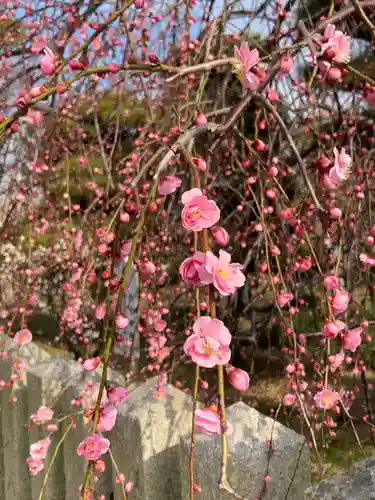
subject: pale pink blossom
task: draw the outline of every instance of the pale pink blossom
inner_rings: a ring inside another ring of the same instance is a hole
[[[154,263],[150,261],[146,260],[148,261],[142,262],[142,263],[139,267],[140,272],[141,272],[144,277],[152,276],[156,271],[156,267]]]
[[[117,327],[117,328],[121,329],[125,328],[129,325],[129,321],[127,317],[119,313],[120,314],[117,314],[115,322]]]
[[[294,297],[292,293],[291,292],[287,292],[282,290],[282,291],[279,292],[276,297],[276,301],[280,308],[281,308],[288,304]]]
[[[207,284],[212,283],[222,296],[227,296],[236,293],[237,288],[244,286],[246,279],[242,271],[242,265],[237,263],[230,263],[231,259],[231,255],[227,252],[223,250],[219,250],[219,259],[211,252],[206,252],[204,265],[199,268],[199,273],[202,283]]]
[[[96,307],[95,314],[96,319],[101,320],[106,316],[106,313],[107,307],[105,303],[101,303]]]
[[[351,172],[351,168],[352,162],[351,157],[346,153],[344,148],[341,148],[340,153],[336,147],[333,151],[335,159],[334,162],[334,166],[329,170],[328,177],[331,182],[337,187],[341,181],[348,179]]]
[[[202,316],[195,321],[193,328],[194,333],[185,341],[184,348],[185,353],[192,358],[193,362],[202,367],[211,368],[217,365],[224,365],[228,363],[231,356],[231,352],[229,347],[231,340],[231,335],[223,322],[217,319],[213,319],[209,316]]]
[[[205,254],[202,252],[196,251],[194,255],[184,260],[179,267],[179,271],[182,278],[184,282],[190,285],[200,286],[203,284],[199,276],[199,270],[203,264],[205,260]]]
[[[244,392],[248,390],[249,385],[249,381],[250,381],[248,373],[241,369],[237,368],[233,368],[228,370],[228,376],[230,384],[237,390],[240,391]]]
[[[230,240],[228,232],[222,227],[220,226],[216,226],[211,228],[211,232],[212,236],[216,243],[217,243],[222,246],[227,246]]]
[[[102,361],[100,357],[93,357],[95,358],[90,358],[85,360],[83,364],[83,366],[84,370],[88,371],[92,371],[97,369],[97,368],[101,363]]]
[[[30,415],[30,420],[31,420],[36,424],[38,425],[43,424],[49,421],[53,418],[53,414],[54,414],[53,410],[45,406],[40,406],[36,412]]]
[[[362,253],[359,257],[360,261],[372,267],[373,266],[375,266],[375,258]]]
[[[174,193],[180,187],[182,183],[181,179],[175,176],[167,176],[160,180],[160,182],[158,188],[158,193],[163,196],[165,196]]]
[[[297,399],[295,394],[287,393],[283,395],[283,404],[286,406],[290,406],[294,404],[296,400]]]
[[[103,455],[108,452],[110,444],[109,440],[98,435],[99,434],[94,434],[89,436],[83,441],[79,445],[77,449],[77,456],[84,456],[85,460],[93,461],[99,459]]]
[[[337,290],[335,294],[332,298],[331,304],[333,313],[338,314],[346,311],[348,307],[350,300],[350,295],[347,291],[343,290]]]
[[[101,407],[100,411],[99,422],[98,420],[97,430],[101,432],[111,431],[115,424],[117,415],[117,410],[115,406],[111,405],[106,405]]]
[[[243,87],[248,89],[255,90],[259,86],[260,80],[257,74],[252,70],[259,62],[259,54],[257,49],[250,50],[249,46],[247,42],[243,42],[240,47],[241,48],[236,47],[234,48],[236,61],[233,65],[233,70],[237,77],[241,82]]]
[[[350,60],[351,54],[351,38],[339,30],[336,30],[335,26],[331,24],[328,24],[325,29],[324,34],[320,39],[323,43],[322,46],[322,50],[329,59],[334,61],[338,63],[346,63]]]
[[[213,200],[209,200],[199,189],[194,188],[182,194],[182,202],[184,206],[181,214],[183,227],[188,230],[199,231],[212,226],[217,223],[220,218],[220,211],[216,204]]]
[[[195,420],[196,432],[200,432],[209,435],[218,435],[220,436],[222,432],[221,427],[221,423],[219,414],[216,408],[211,407],[209,408],[205,408],[201,410],[196,410],[195,415]],[[226,431],[228,435],[232,434],[233,429],[232,425],[228,422],[226,422]]]
[[[25,345],[31,343],[33,338],[32,334],[29,329],[25,328],[20,330],[15,334],[14,338],[14,342],[18,345]]]
[[[340,396],[338,392],[329,390],[328,389],[324,389],[315,395],[314,399],[317,406],[317,407],[322,409],[329,410],[335,406],[339,402],[340,398]]]
[[[107,387],[106,389],[108,401],[109,401],[111,405],[117,406],[123,401],[127,400],[128,396],[128,390],[124,387],[119,386],[115,387]]]
[[[42,460],[33,458],[34,457],[28,457],[26,460],[29,469],[29,473],[33,476],[35,476],[39,474],[44,468],[44,463]]]
[[[44,460],[46,457],[49,448],[51,443],[51,439],[45,439],[37,441],[30,446],[30,454],[31,458],[39,460]]]
[[[330,365],[330,371],[333,373],[341,366],[344,361],[345,357],[345,356],[344,352],[337,353],[339,354],[329,356],[328,358]]]
[[[338,288],[339,286],[339,279],[337,276],[333,275],[329,275],[324,277],[323,283],[326,290],[334,290]]]
[[[43,73],[45,76],[49,76],[53,74],[55,71],[57,62],[57,58],[53,51],[47,47],[44,47],[43,52],[44,50],[44,54],[40,61],[40,65]]]
[[[344,337],[343,344],[344,349],[351,350],[349,351],[355,352],[357,348],[358,348],[362,341],[362,337],[363,329],[362,327],[357,327],[356,329],[350,330],[346,333]]]
[[[339,320],[334,320],[336,321],[330,321],[326,323],[325,324],[323,328],[323,335],[327,338],[336,338],[338,334],[344,330],[346,326],[347,325],[343,322]]]

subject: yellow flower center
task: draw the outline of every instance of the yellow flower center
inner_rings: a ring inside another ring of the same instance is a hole
[[[227,271],[223,269],[218,269],[217,272],[221,278],[224,278],[222,279],[227,280],[229,277],[229,275]]]
[[[196,208],[192,213],[191,211],[191,215],[194,217],[199,217],[201,212],[202,211],[198,208]]]

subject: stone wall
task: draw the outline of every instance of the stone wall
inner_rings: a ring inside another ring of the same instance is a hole
[[[111,442],[111,452],[117,467],[112,466],[110,457],[106,454],[106,471],[100,475],[95,489],[107,499],[122,500],[121,488],[116,484],[116,467],[126,475],[126,480],[134,482],[134,488],[127,498],[141,500],[170,500],[189,499],[189,472],[190,434],[192,418],[192,397],[171,386],[166,385],[164,394],[154,397],[157,389],[156,379],[150,379],[130,391],[128,401],[122,404],[115,427],[107,436]],[[0,500],[38,500],[42,483],[55,449],[69,424],[69,420],[64,421],[53,435],[53,442],[46,460],[45,469],[39,476],[30,477],[25,461],[29,454],[29,445],[43,437],[36,425],[28,429],[29,416],[42,404],[53,407],[56,416],[72,413],[71,400],[77,396],[86,381],[93,378],[99,382],[99,376],[86,373],[79,364],[65,358],[52,357],[34,344],[19,347],[9,338],[0,336],[1,351],[8,352],[7,358],[0,361],[0,379],[8,381],[13,359],[25,359],[28,365],[25,374],[14,384],[12,392],[5,387],[0,393]],[[275,500],[301,500],[310,482],[310,461],[308,448],[303,437],[242,403],[237,403],[228,408],[228,418],[235,429],[229,440],[230,453],[229,480],[234,489],[246,500],[260,497]],[[71,430],[61,446],[44,491],[43,500],[72,500],[78,497],[78,490],[83,481],[85,465],[84,459],[76,455],[77,444],[89,433],[80,417],[75,429]],[[230,495],[217,489],[220,466],[220,438],[197,434],[196,440],[195,480],[203,492],[198,496],[204,500],[229,499]],[[110,372],[110,379],[123,386],[124,381],[120,373]],[[267,472],[271,479],[265,483],[264,479]],[[17,403],[11,401],[11,397],[17,397]]]

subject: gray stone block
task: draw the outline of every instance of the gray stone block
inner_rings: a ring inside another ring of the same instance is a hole
[[[179,500],[181,496],[179,451],[180,439],[190,433],[191,423],[192,398],[170,385],[165,386],[165,396],[158,399],[153,396],[157,389],[156,377],[149,380],[130,393],[128,401],[120,405],[118,419],[115,427],[108,437],[111,442],[112,453],[120,471],[125,474],[126,480],[134,482],[134,490],[130,497],[133,500]],[[115,500],[122,500],[121,490],[119,486],[115,489]]]
[[[258,498],[273,500],[302,500],[305,489],[310,485],[310,456],[304,437],[267,417],[242,402],[238,402],[227,409],[227,419],[233,426],[233,432],[228,441],[229,448],[228,481],[232,488],[240,495],[247,500]],[[198,433],[196,437],[196,448],[194,465],[195,481],[202,489],[201,497],[207,500],[228,500],[233,498],[228,492],[218,490],[220,472],[221,444],[219,436],[208,436]],[[190,450],[190,438],[181,441],[181,466],[182,499],[189,499],[189,475],[188,466]],[[267,482],[267,493],[261,496],[264,485],[265,475],[268,472],[272,479]],[[274,452],[270,454],[268,444],[272,439]]]
[[[308,489],[305,494],[305,500],[375,500],[375,455],[354,466],[347,472],[339,474],[320,483]]]

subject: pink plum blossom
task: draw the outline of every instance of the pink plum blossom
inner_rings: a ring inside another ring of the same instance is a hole
[[[39,460],[44,460],[46,457],[49,448],[51,443],[51,439],[44,439],[38,441],[30,446],[30,454],[31,458]]]
[[[121,329],[125,328],[129,325],[129,321],[127,317],[119,313],[120,314],[117,314],[115,322],[117,327],[117,328]]]
[[[315,395],[314,399],[317,406],[317,407],[322,409],[329,410],[335,406],[338,402],[340,400],[340,396],[338,392],[329,390],[328,389],[324,389]]]
[[[181,214],[183,227],[188,230],[195,231],[200,231],[210,227],[217,223],[220,218],[220,211],[216,204],[213,200],[209,200],[205,195],[203,195],[200,189],[194,188],[182,194],[182,202],[184,206]]]
[[[84,361],[83,366],[83,368],[87,371],[92,371],[97,369],[101,362],[102,361],[100,357],[96,357],[94,358],[90,358]]]
[[[29,473],[33,476],[35,476],[39,474],[44,468],[44,463],[42,460],[33,458],[34,457],[29,457],[25,460],[29,468]]]
[[[53,74],[55,71],[57,62],[57,58],[53,51],[47,47],[44,47],[43,52],[44,50],[44,54],[40,61],[40,65],[43,73],[45,76],[49,76]]]
[[[229,347],[231,340],[231,335],[223,322],[217,319],[213,319],[209,316],[202,316],[195,321],[193,328],[194,333],[185,341],[184,348],[185,353],[192,358],[193,362],[202,367],[211,368],[217,365],[225,365],[230,361],[231,353]]]
[[[328,358],[330,365],[330,371],[333,373],[340,367],[343,362],[345,358],[345,356],[344,352],[337,353],[339,354],[329,356]]]
[[[15,334],[14,338],[14,342],[18,345],[25,345],[31,343],[33,338],[32,334],[30,330],[26,328],[20,330]]]
[[[95,311],[95,315],[96,319],[101,320],[105,317],[106,313],[107,307],[105,303],[102,303],[98,305]]]
[[[332,298],[331,304],[333,313],[338,314],[346,311],[348,307],[350,300],[350,295],[347,291],[343,290],[337,290],[335,294]]]
[[[325,324],[323,328],[323,335],[327,338],[336,338],[339,333],[343,331],[346,327],[345,323],[339,320],[335,320],[337,321],[330,321],[326,323]]]
[[[205,408],[201,410],[196,410],[195,415],[195,421],[196,431],[208,435],[221,435],[221,424],[220,417],[216,408],[209,407],[211,408]],[[228,422],[226,422],[227,430],[228,435],[232,434],[233,430],[232,425]]]
[[[36,412],[30,415],[30,420],[31,420],[36,424],[38,425],[43,424],[49,421],[53,418],[53,414],[54,414],[53,410],[45,406],[40,406]]]
[[[243,287],[246,279],[242,271],[242,264],[230,263],[231,259],[231,255],[227,252],[223,250],[219,250],[219,259],[211,252],[206,252],[204,265],[199,270],[199,275],[203,284],[208,284],[212,283],[222,296],[227,296],[235,293],[237,288]]]
[[[116,421],[117,414],[117,410],[115,406],[109,404],[104,406],[100,409],[100,414],[98,423],[97,427],[98,431],[102,432],[106,432],[111,430],[114,426]]]
[[[233,70],[237,77],[241,82],[243,87],[249,89],[254,90],[259,86],[260,80],[257,74],[252,70],[259,62],[259,54],[257,49],[250,50],[248,43],[243,42],[240,47],[241,48],[236,47],[234,48],[236,61],[233,65]]]
[[[205,254],[202,252],[196,251],[193,256],[186,259],[181,263],[179,270],[181,276],[184,282],[190,285],[200,286],[203,284],[199,276],[199,270],[203,264],[205,260]]]
[[[372,267],[375,266],[375,258],[362,253],[359,257],[360,261]]]
[[[98,435],[99,434],[94,434],[89,436],[83,441],[78,445],[77,452],[77,456],[84,456],[85,460],[93,461],[99,459],[103,455],[108,452],[110,444],[109,440]]]
[[[283,404],[286,406],[290,406],[294,404],[296,400],[297,399],[295,394],[287,393],[283,395]]]
[[[339,279],[337,276],[333,275],[329,275],[324,277],[323,283],[326,290],[334,290],[338,288],[339,286]]]
[[[351,157],[346,153],[344,148],[341,148],[340,153],[335,147],[333,151],[335,159],[334,161],[334,165],[329,171],[328,178],[335,186],[339,185],[341,181],[348,179],[351,172],[351,168],[352,162]]]
[[[111,405],[117,406],[123,401],[127,400],[128,396],[128,391],[125,387],[119,386],[115,387],[108,387],[106,388],[107,396],[108,400]]]
[[[280,308],[281,308],[288,304],[294,297],[292,293],[291,292],[287,292],[282,290],[282,291],[279,292],[276,297],[276,301]]]
[[[160,180],[160,182],[158,188],[158,193],[163,196],[165,196],[174,193],[180,187],[182,183],[181,179],[175,176],[167,176]]]
[[[328,24],[325,29],[323,37],[323,44],[322,49],[327,57],[332,60],[338,63],[346,63],[350,60],[351,54],[351,38],[339,30],[336,30],[335,26],[331,24]]]
[[[362,335],[363,331],[362,327],[357,327],[356,329],[350,330],[346,333],[344,337],[343,344],[344,349],[351,350],[349,351],[355,352],[357,348],[358,348],[362,341]]]

